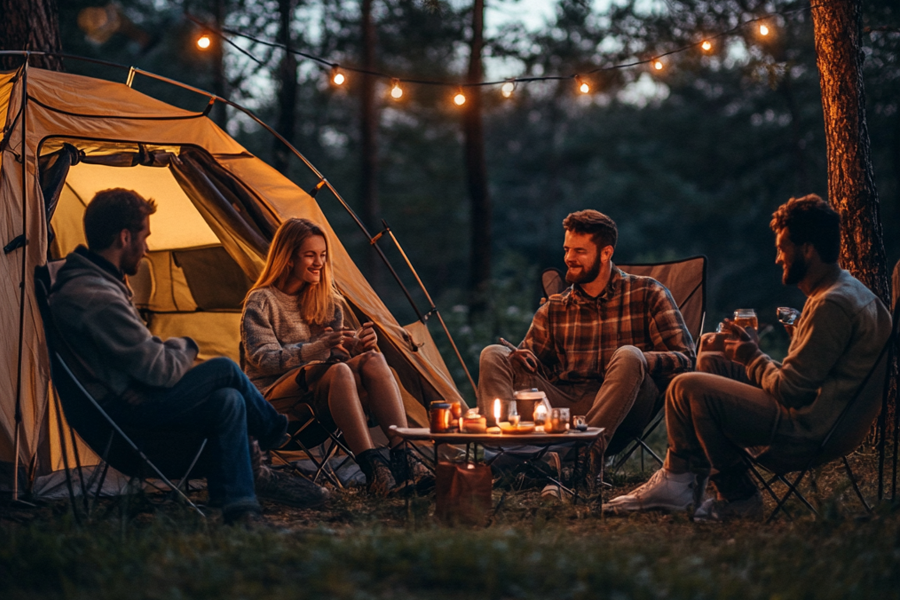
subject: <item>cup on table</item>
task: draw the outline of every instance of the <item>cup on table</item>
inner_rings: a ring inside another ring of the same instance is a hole
[[[586,431],[588,428],[588,424],[586,420],[586,415],[575,415],[572,421],[573,427],[578,431]]]

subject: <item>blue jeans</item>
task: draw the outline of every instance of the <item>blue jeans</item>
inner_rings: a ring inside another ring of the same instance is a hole
[[[149,388],[140,394],[144,401],[137,405],[115,404],[106,406],[110,416],[138,438],[141,430],[171,429],[173,434],[188,432],[208,437],[206,456],[208,491],[211,502],[224,506],[257,505],[248,436],[256,437],[264,450],[281,439],[287,427],[287,418],[279,414],[262,396],[235,362],[226,358],[215,358],[191,368],[173,388]]]

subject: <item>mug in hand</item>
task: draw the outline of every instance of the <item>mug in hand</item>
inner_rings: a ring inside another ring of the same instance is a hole
[[[778,307],[776,310],[777,318],[783,325],[794,325],[801,313],[797,309],[789,307]]]
[[[758,329],[758,320],[754,309],[741,308],[734,311],[734,315],[733,322],[738,325],[744,328],[749,328]]]

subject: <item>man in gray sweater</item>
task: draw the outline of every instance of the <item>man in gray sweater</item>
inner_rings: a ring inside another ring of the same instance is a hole
[[[709,333],[701,341],[697,372],[677,376],[666,394],[666,416],[669,446],[665,464],[648,482],[630,493],[613,499],[604,508],[614,513],[650,509],[683,510],[695,505],[694,520],[723,520],[733,517],[762,515],[762,499],[741,457],[744,447],[792,470],[809,460],[874,365],[891,332],[891,317],[886,307],[871,291],[839,266],[840,216],[817,195],[789,200],[774,213],[770,225],[776,235],[776,263],[782,267],[784,285],[796,285],[808,297],[801,315],[794,325],[790,347],[784,362],[776,362],[760,350],[756,330],[739,326],[728,320],[724,323],[730,336],[724,342],[724,353],[709,349],[713,341]],[[857,447],[880,409],[881,380],[870,378],[827,447],[829,456],[839,456]],[[717,490],[717,497],[702,501],[709,475]]]
[[[232,360],[219,357],[194,366],[199,346],[189,337],[161,339],[151,334],[133,305],[126,275],[135,275],[147,249],[147,239],[150,234],[149,218],[156,210],[154,203],[127,189],[112,189],[97,193],[84,212],[84,226],[88,248],[81,246],[68,255],[51,289],[49,303],[53,320],[63,339],[63,352],[71,358],[85,386],[118,424],[138,439],[144,431],[171,431],[174,438],[185,432],[201,433],[209,439],[205,455],[210,503],[221,505],[226,523],[259,519],[260,509],[255,492],[294,506],[315,506],[326,500],[327,492],[302,479],[266,472],[262,482],[251,466],[249,436],[254,436],[264,450],[286,442],[287,420],[264,399]]]

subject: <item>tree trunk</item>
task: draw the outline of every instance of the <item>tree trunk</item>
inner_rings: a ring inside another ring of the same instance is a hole
[[[55,0],[0,0],[0,50],[21,50],[61,52],[61,45],[59,30],[57,5]],[[29,61],[29,65],[59,71],[63,70],[62,59],[57,56],[32,56]],[[1,56],[0,61],[0,70],[12,70],[23,64],[23,58],[16,56]]]
[[[837,0],[821,3],[815,1],[812,11],[818,65],[822,92],[827,148],[829,200],[842,216],[841,262],[843,266],[887,303],[890,295],[879,203],[874,178],[866,120],[862,67],[863,55],[861,48],[861,0]]]
[[[292,45],[291,27],[295,5],[295,0],[279,0],[278,5],[279,26],[278,41],[284,46],[283,55],[279,65],[277,85],[278,89],[278,105],[279,109],[277,130],[289,143],[294,144],[296,128],[296,109],[298,85],[297,80],[297,59],[291,51]],[[287,176],[291,153],[279,139],[273,139],[274,147],[273,166]]]
[[[870,153],[870,142],[866,122],[861,43],[861,0],[834,0],[822,3],[813,0],[812,11],[816,49],[823,103],[827,148],[829,200],[842,216],[841,245],[841,264],[888,304],[891,298],[879,205]],[[891,424],[896,410],[897,391],[895,383],[890,393],[887,414],[882,416]],[[890,367],[896,383],[897,360]]]
[[[486,312],[491,274],[491,205],[488,187],[482,114],[481,87],[473,86],[466,90],[467,99],[463,113],[463,122],[465,142],[465,158],[469,193],[471,204],[470,273],[471,315],[477,316]],[[471,50],[468,73],[468,83],[480,83],[483,79],[482,52],[483,48],[484,0],[474,0],[473,9]]]
[[[360,176],[360,196],[363,222],[373,235],[382,229],[378,222],[378,216],[380,211],[378,193],[378,147],[377,143],[378,121],[375,99],[376,78],[368,73],[375,70],[376,34],[372,13],[373,0],[362,0],[361,5],[362,69],[368,72],[362,75],[361,88],[361,153]],[[373,285],[379,280],[380,265],[374,252],[366,252],[366,267]]]

